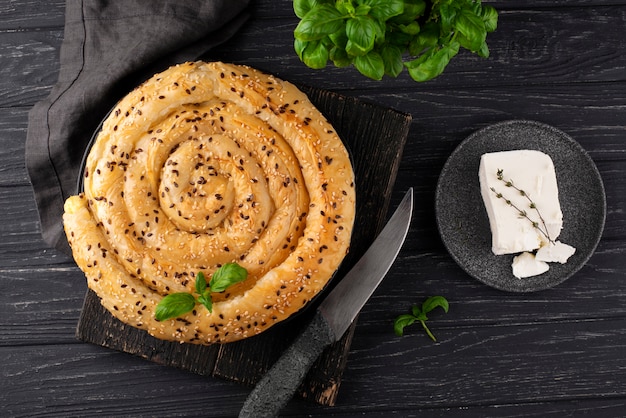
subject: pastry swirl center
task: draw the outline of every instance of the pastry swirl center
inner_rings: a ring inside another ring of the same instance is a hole
[[[210,139],[186,141],[172,151],[161,170],[161,181],[159,185],[160,206],[164,212],[177,227],[183,230],[194,233],[208,233],[220,226],[232,215],[235,199],[235,183],[233,169],[237,170],[232,158],[226,159],[210,146],[214,139]]]

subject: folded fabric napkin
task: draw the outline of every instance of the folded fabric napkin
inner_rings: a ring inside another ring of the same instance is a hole
[[[152,75],[176,63],[197,59],[232,36],[246,20],[249,0],[149,0],[127,0],[121,1],[99,0],[73,0],[66,3],[64,40],[61,47],[59,79],[48,97],[35,105],[30,112],[26,145],[26,165],[37,203],[43,236],[46,243],[66,253],[71,254],[62,226],[63,205],[66,198],[76,192],[77,180],[84,152],[95,130],[114,104],[134,87]]]

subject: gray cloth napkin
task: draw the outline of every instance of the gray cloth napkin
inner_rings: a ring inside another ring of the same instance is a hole
[[[70,250],[62,226],[63,203],[67,197],[76,193],[77,181],[84,152],[94,132],[111,107],[134,87],[154,74],[176,63],[197,59],[232,36],[247,19],[248,0],[70,0],[66,5],[64,40],[61,47],[59,79],[48,97],[35,105],[30,112],[26,145],[26,165],[38,208],[43,238],[47,244],[69,254]]]

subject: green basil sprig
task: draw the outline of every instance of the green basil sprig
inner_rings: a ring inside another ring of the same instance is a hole
[[[398,316],[395,320],[394,325],[394,331],[398,336],[402,336],[405,327],[410,325],[417,321],[419,321],[430,338],[434,341],[436,341],[436,339],[426,324],[428,319],[427,314],[437,307],[441,307],[447,314],[449,307],[449,302],[442,296],[433,296],[428,298],[422,303],[421,307],[416,305],[412,307],[411,313]]]
[[[226,290],[230,286],[246,279],[248,274],[247,270],[236,263],[226,263],[214,272],[208,285],[204,275],[201,271],[196,274],[195,289],[198,295],[197,297],[190,293],[186,292],[173,293],[166,296],[160,301],[155,310],[155,316],[156,320],[161,321],[177,317],[189,312],[193,310],[198,302],[206,307],[209,312],[212,312],[212,292],[218,293]]]
[[[405,67],[413,80],[420,82],[430,80],[440,75],[462,47],[484,58],[490,56],[485,37],[497,28],[498,12],[491,6],[482,4],[480,0],[293,0],[294,13],[300,20],[294,31],[294,49],[303,63],[313,69],[325,68],[329,60],[337,67],[353,66],[363,75],[379,81],[385,76],[397,77]]]

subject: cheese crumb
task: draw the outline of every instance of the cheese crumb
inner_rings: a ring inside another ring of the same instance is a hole
[[[536,259],[540,261],[549,262],[558,262],[562,264],[565,264],[569,258],[575,253],[576,249],[568,244],[565,244],[559,241],[554,242],[547,245],[542,246],[536,253]]]
[[[537,260],[536,256],[533,254],[528,252],[524,252],[513,258],[512,268],[514,276],[518,278],[524,278],[539,275],[544,273],[549,270],[549,265],[545,262]]]

